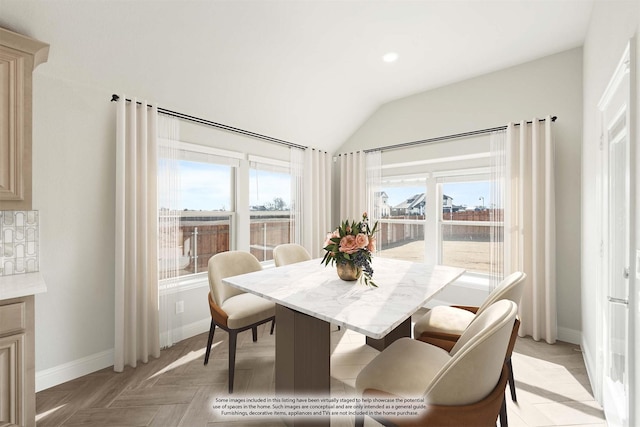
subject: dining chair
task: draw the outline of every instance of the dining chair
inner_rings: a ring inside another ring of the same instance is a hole
[[[523,293],[526,274],[522,272],[514,272],[502,280],[479,307],[467,306],[437,306],[431,309],[414,324],[414,338],[436,345],[446,350],[450,349],[459,338],[463,332],[474,320],[481,313],[494,302],[505,299],[519,304]],[[506,362],[509,372],[509,383],[512,401],[517,401],[511,356],[516,340],[520,322],[517,318],[512,332],[512,336],[506,356]]]
[[[505,362],[505,355],[517,312],[517,305],[511,300],[500,300],[484,310],[464,332],[449,352],[439,347],[408,338],[400,338],[379,354],[361,371],[356,380],[356,389],[365,398],[383,397],[390,398],[423,398],[425,407],[416,417],[372,417],[384,425],[411,426],[495,426],[499,415],[507,414],[504,396],[508,372]],[[364,416],[356,416],[356,427],[364,426]]]
[[[282,266],[309,260],[311,259],[311,257],[307,250],[301,245],[293,243],[289,243],[287,244],[283,244],[276,246],[273,250],[273,256],[276,267]]]
[[[208,275],[210,290],[208,297],[211,316],[211,322],[205,356],[204,365],[208,364],[211,348],[216,326],[228,332],[229,336],[229,394],[233,392],[237,334],[251,328],[253,341],[257,342],[257,326],[275,320],[275,303],[252,294],[227,285],[222,282],[224,278],[261,270],[262,266],[255,256],[247,252],[239,251],[230,251],[216,254],[208,260]],[[270,332],[273,333],[273,326]]]

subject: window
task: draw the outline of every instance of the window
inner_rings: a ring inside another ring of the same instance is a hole
[[[292,217],[291,212],[291,193],[292,177],[287,166],[282,162],[269,161],[265,164],[266,159],[262,159],[264,162],[252,161],[250,172],[250,252],[258,258],[261,262],[273,260],[273,250],[277,245],[291,242]]]
[[[425,258],[425,220],[427,215],[426,206],[426,181],[425,177],[411,178],[401,178],[383,179],[382,191],[378,194],[375,209],[379,212],[380,222],[377,240],[377,245],[380,256],[391,258],[404,259],[423,262]]]
[[[206,272],[209,258],[217,253],[227,251],[233,247],[235,202],[235,173],[238,162],[232,158],[211,154],[212,150],[183,143],[180,149],[169,155],[168,150],[162,150],[159,162],[160,189],[159,194],[160,211],[159,216],[159,241],[160,279],[193,275]]]
[[[465,176],[460,178],[442,179],[438,186],[439,191],[442,196],[442,210],[439,219],[439,263],[450,266],[461,267],[471,272],[490,273],[496,269],[492,267],[493,244],[502,245],[502,208],[490,202],[491,182],[487,180],[485,176]]]
[[[469,272],[485,274],[495,273],[500,263],[496,262],[495,254],[502,250],[502,207],[494,204],[491,199],[491,178],[486,168],[463,170],[442,171],[404,176],[383,177],[382,186],[375,208],[380,214],[380,230],[378,237],[378,256],[426,262],[464,268]]]

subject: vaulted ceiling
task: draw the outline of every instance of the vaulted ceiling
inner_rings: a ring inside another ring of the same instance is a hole
[[[100,0],[0,0],[0,25],[51,44],[49,60],[35,72],[105,92],[104,102],[109,102],[106,94],[119,93],[152,100],[162,107],[333,152],[380,106],[392,100],[583,45],[593,0],[415,1],[290,1]],[[381,61],[386,52],[395,52],[400,56],[394,64]]]

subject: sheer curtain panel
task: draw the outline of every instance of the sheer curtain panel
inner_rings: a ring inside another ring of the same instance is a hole
[[[331,210],[331,156],[326,152],[308,148],[304,154],[304,195],[303,210],[304,218],[303,245],[313,258],[321,256],[327,232],[332,231]]]
[[[365,154],[362,152],[340,154],[340,209],[339,207],[340,216],[339,221],[350,220],[360,220],[363,212],[367,211],[366,174],[366,167]]]
[[[490,230],[490,286],[493,291],[506,275],[505,270],[504,229],[503,222],[505,209],[505,199],[504,194],[505,190],[506,158],[506,129],[490,133],[491,164],[490,197],[489,201],[491,208],[489,212],[491,225]]]
[[[557,338],[555,243],[555,213],[554,146],[551,130],[551,119],[548,115],[544,121],[534,120],[529,124],[523,121],[517,126],[510,123],[507,127],[506,141],[505,200],[504,237],[505,275],[514,271],[524,271],[527,275],[524,292],[519,309],[521,324],[519,331],[520,336],[530,335],[536,340],[544,339],[547,343],[554,343]]]
[[[303,227],[305,223],[303,216],[303,192],[304,152],[305,150],[295,147],[291,147],[290,152],[291,193],[290,212],[291,219],[290,224],[290,242],[303,245]]]
[[[366,185],[367,211],[369,218],[369,223],[370,227],[373,227],[375,223],[381,219],[381,206],[382,200],[381,196],[382,186],[382,170],[381,151],[375,151],[369,152],[365,154],[366,170]]]
[[[159,153],[157,177],[158,187],[158,250],[159,290],[160,348],[170,347],[182,338],[173,333],[181,327],[182,316],[175,316],[173,304],[174,299],[167,296],[170,291],[176,300],[180,300],[179,290],[181,261],[183,256],[183,238],[180,227],[182,201],[180,161],[184,158],[180,149],[179,120],[165,115],[159,115],[158,120],[158,137]]]
[[[138,361],[147,362],[150,356],[158,357],[160,353],[158,312],[157,191],[156,172],[157,166],[157,108],[148,106],[144,100],[139,106],[134,98],[131,102],[125,102],[126,96],[121,95],[117,107],[116,142],[116,200],[115,309],[114,371],[122,372],[125,365],[136,367]]]

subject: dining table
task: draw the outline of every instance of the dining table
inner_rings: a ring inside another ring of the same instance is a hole
[[[375,257],[371,264],[374,271],[372,278],[377,287],[367,286],[363,280],[343,281],[338,276],[335,267],[325,266],[320,258],[279,267],[267,268],[255,272],[224,278],[223,282],[228,285],[275,302],[276,333],[275,388],[276,394],[292,397],[330,396],[330,336],[332,324],[364,334],[367,344],[381,350],[397,339],[411,336],[411,316],[446,287],[464,273],[465,269],[380,257]],[[313,425],[329,425],[327,420],[315,420]]]

